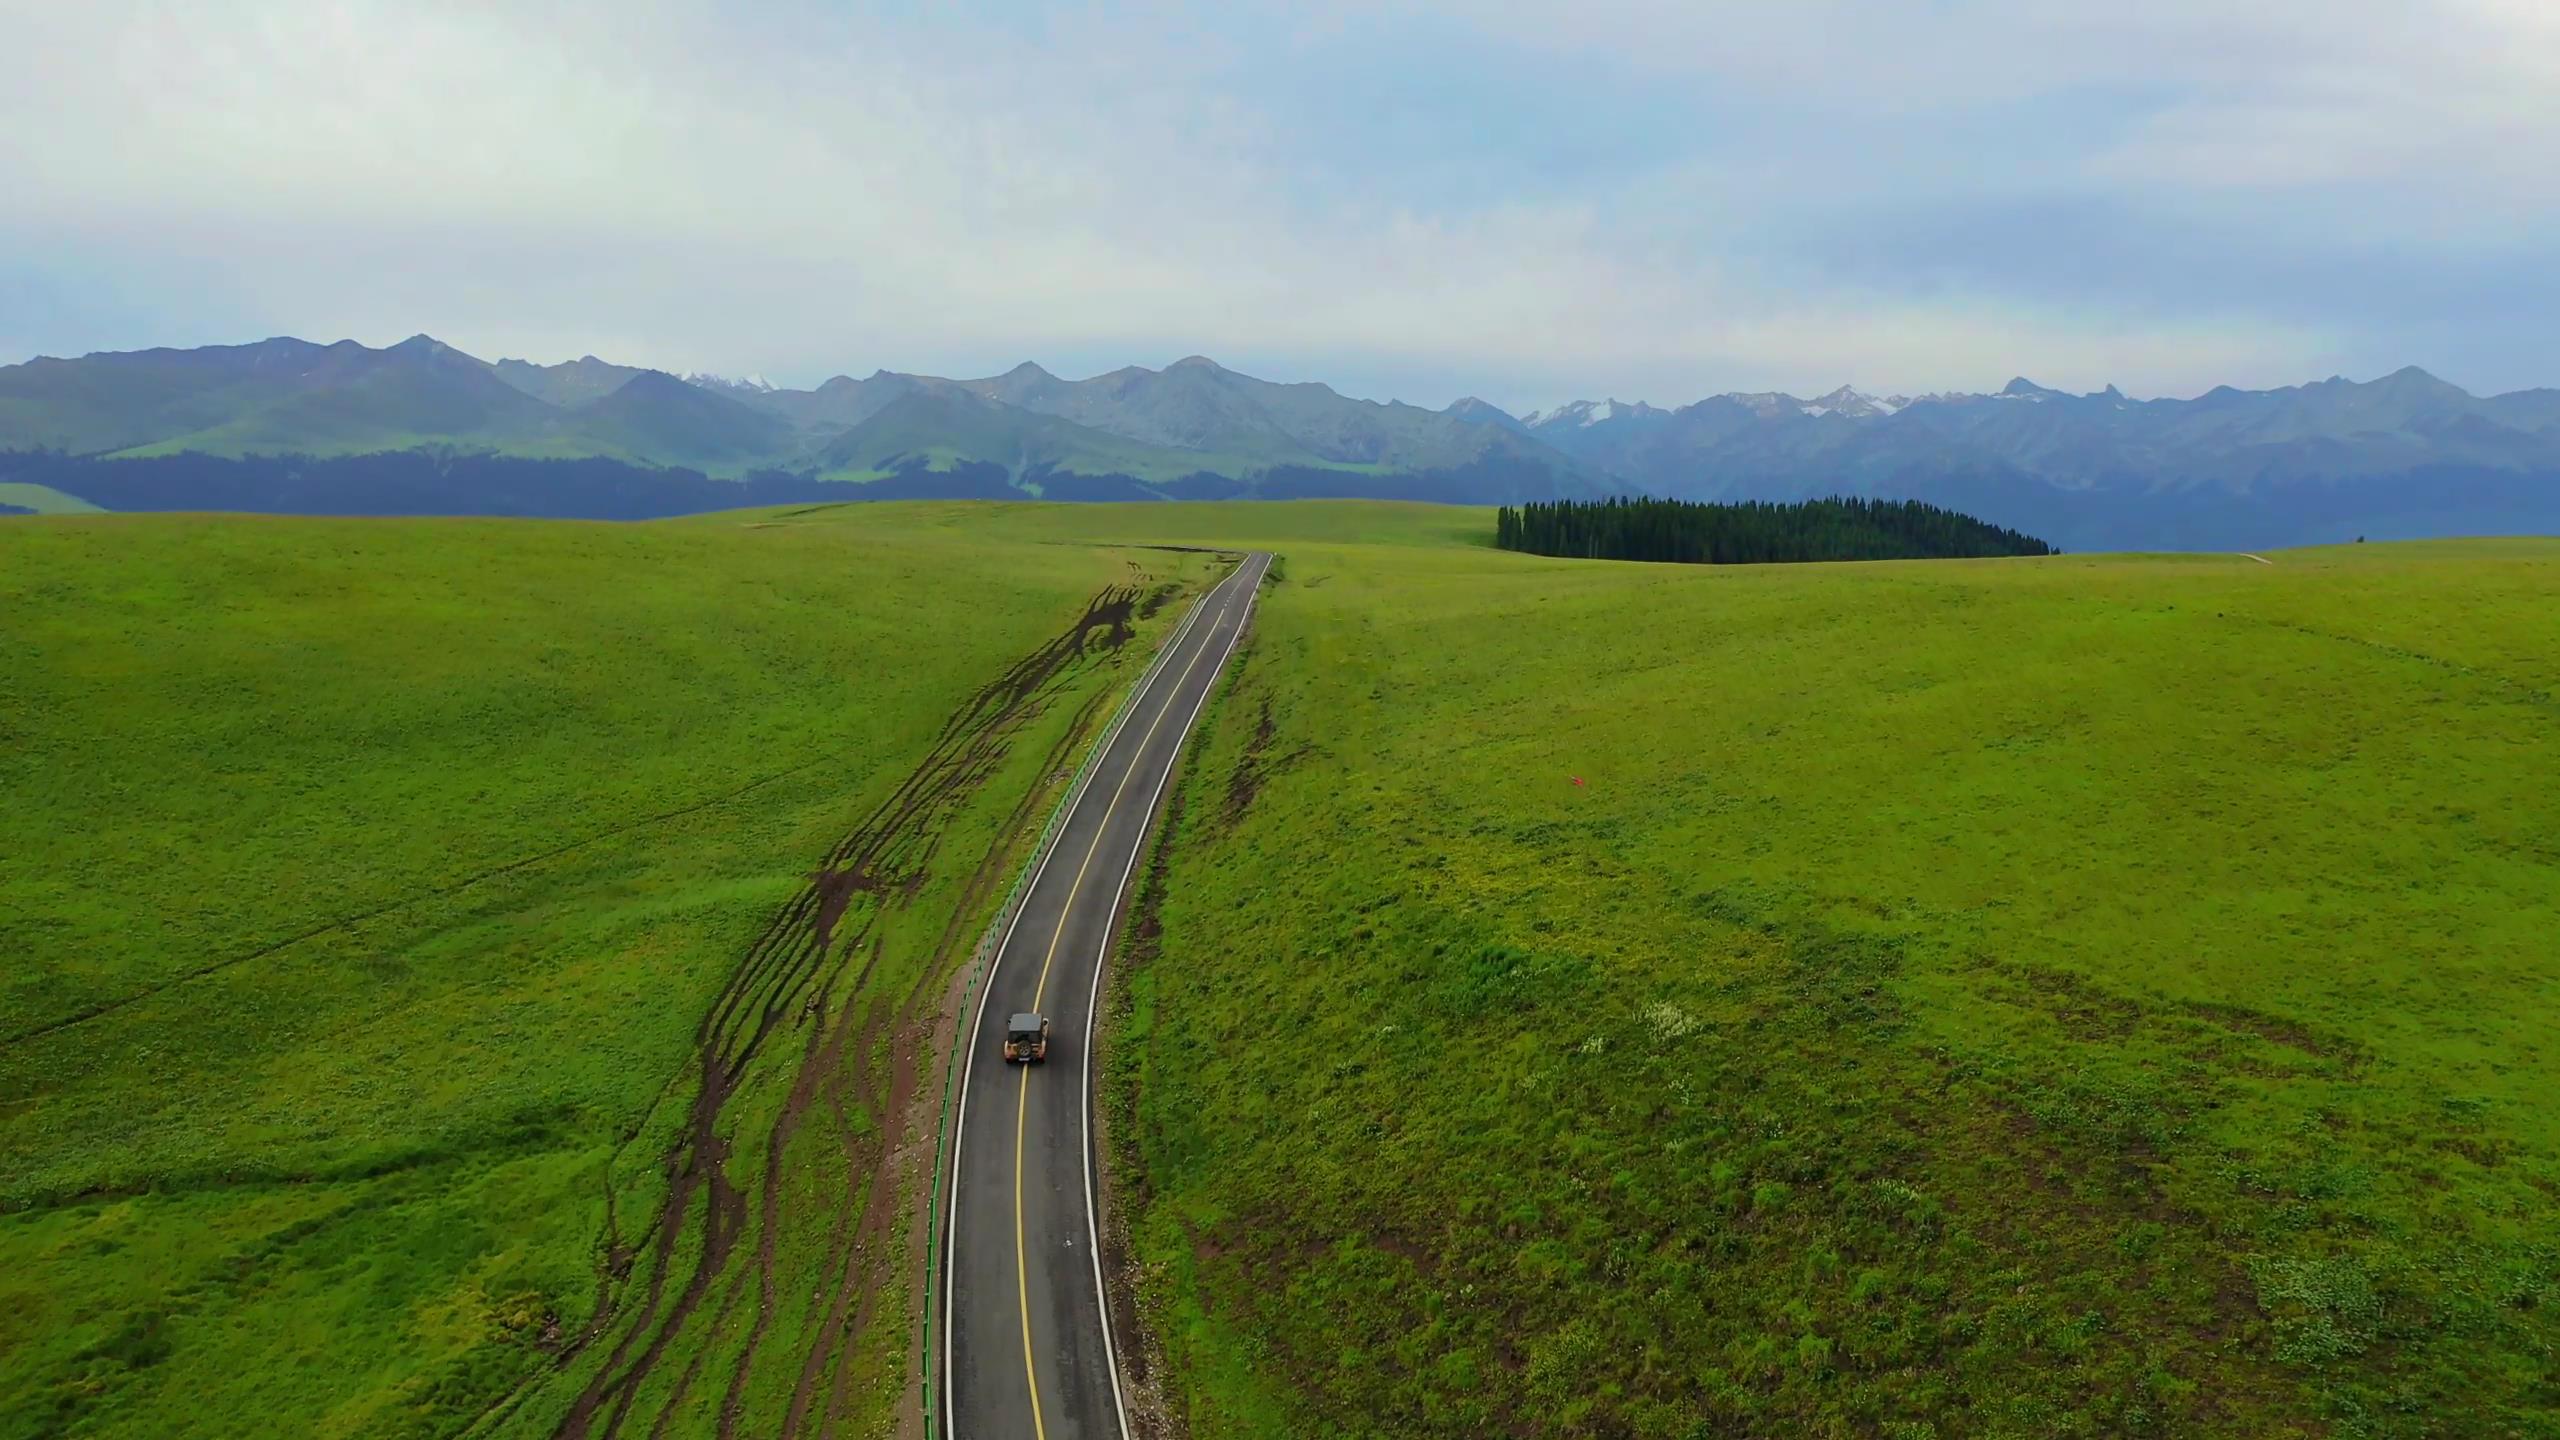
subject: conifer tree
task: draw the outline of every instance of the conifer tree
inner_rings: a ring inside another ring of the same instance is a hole
[[[1790,504],[1755,502],[1712,504],[1615,495],[1599,501],[1530,502],[1498,509],[1496,544],[1501,548],[1562,557],[1719,564],[1842,560],[2047,555],[2055,552],[2043,541],[1926,502],[1837,497]]]

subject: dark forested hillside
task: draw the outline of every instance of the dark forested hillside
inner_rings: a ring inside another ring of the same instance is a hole
[[[1552,556],[1691,563],[1749,563],[2041,555],[2053,553],[2044,541],[1923,502],[1836,498],[1785,504],[1758,502],[1720,504],[1639,498],[1613,498],[1602,501],[1533,503],[1498,510],[1496,544],[1502,548]]]
[[[635,520],[765,505],[927,499],[1124,501],[1229,499],[1378,498],[1476,504],[1548,493],[1541,473],[1487,461],[1452,471],[1360,476],[1318,467],[1282,466],[1242,480],[1205,471],[1164,481],[1035,465],[1015,472],[988,462],[905,456],[885,474],[857,481],[770,467],[728,479],[691,468],[642,465],[607,457],[553,459],[423,450],[325,457],[256,455],[234,458],[190,453],[140,458],[105,458],[0,449],[0,481],[38,485],[113,511],[221,511],[315,515],[474,515]]]
[[[475,515],[547,518],[652,519],[738,507],[857,499],[930,498],[1015,494],[994,466],[992,486],[980,475],[936,474],[927,485],[909,484],[903,474],[862,486],[770,471],[728,481],[690,470],[641,466],[609,458],[543,459],[414,451],[332,457],[176,455],[129,459],[0,452],[0,479],[40,485],[112,511],[215,511],[308,515]]]

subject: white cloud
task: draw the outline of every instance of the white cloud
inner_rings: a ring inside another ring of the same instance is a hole
[[[2159,0],[2138,4],[2082,4],[2035,0],[1956,0],[1922,5],[1890,0],[1571,0],[1385,0],[1394,10],[1472,25],[1487,36],[1525,36],[1557,51],[1597,54],[1640,70],[1710,76],[1767,98],[1887,120],[2056,96],[2115,97],[2138,114],[2119,147],[2092,161],[2104,176],[2208,187],[2395,181],[2469,187],[2483,199],[2497,199],[2496,185],[2528,183],[2541,204],[2560,199],[2560,5],[2540,0]]]
[[[2382,7],[2370,14],[2302,16],[2299,29],[2252,35],[2244,52],[2261,63],[2254,74],[2210,66],[2196,91],[2152,115],[2097,165],[2103,173],[2174,186],[2286,189],[2309,186],[2379,184],[2458,194],[2468,203],[2500,212],[2560,205],[2560,8],[2501,0],[2442,0],[2435,5]],[[2296,49],[2282,43],[2305,35],[2319,38]]]
[[[1676,213],[1772,203],[1750,175],[1708,167],[1569,200],[1386,205],[1313,191],[1292,168],[1289,120],[1227,97],[1221,68],[1253,61],[1249,46],[1153,17],[1000,24],[810,12],[740,21],[705,6],[296,4],[0,3],[0,126],[43,141],[0,149],[0,244],[176,271],[279,330],[388,340],[423,327],[483,353],[578,354],[814,380],[835,367],[989,368],[1069,350],[1159,361],[1197,349],[1327,379],[1338,365],[1433,401],[1431,376],[1485,377],[1497,401],[1611,392],[1669,402],[1730,385],[1923,389],[1995,384],[2019,368],[2053,384],[2168,389],[2302,378],[2332,357],[2336,335],[2246,314],[2137,311],[2103,295],[2061,307],[1987,294],[1824,288],[1699,246]],[[2521,4],[2470,3],[2398,90],[2370,99],[2375,56],[2408,37],[2294,33],[2335,10],[2290,0],[2243,23],[2182,0],[2107,19],[2052,17],[2041,4],[1719,6],[1610,0],[1572,6],[1456,0],[1430,8],[1523,43],[1588,45],[1637,66],[1692,66],[1872,124],[1895,110],[2173,78],[2176,92],[2088,165],[2095,182],[2219,186],[2427,171],[2455,147],[2504,136],[2517,174],[2548,144],[2553,27]],[[2412,118],[2447,86],[2466,86],[2451,133]]]

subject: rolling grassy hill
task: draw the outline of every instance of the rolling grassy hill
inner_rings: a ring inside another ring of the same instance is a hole
[[[1236,680],[1217,702],[1135,917],[1109,1062],[1122,1188],[1162,1387],[1193,1435],[2546,1435],[2560,1432],[2559,1060],[2546,1041],[2560,1007],[2560,728],[2560,544],[2476,541],[2219,558],[2115,557],[1707,570],[1534,559],[1484,550],[1439,513],[1306,508],[1022,516],[1024,529],[1278,543],[1284,558]]]
[[[709,1434],[729,1404],[756,1434],[878,1433],[911,1387],[904,1233],[932,1117],[914,1106],[950,981],[1081,739],[1171,611],[1144,614],[1200,557],[1002,542],[927,528],[173,520],[99,517],[29,520],[0,532],[0,597],[14,652],[0,679],[0,952],[0,1427],[0,1435],[545,1435],[581,1415],[590,1434]]]
[[[1140,1359],[1194,1440],[1263,1435],[2538,1436],[2560,1424],[2560,1118],[2553,1115],[2560,752],[2560,543],[2446,542],[2276,554],[1706,568],[1559,561],[1492,550],[1490,510],[1308,504],[809,506],[641,526],[39,518],[0,529],[0,600],[30,661],[0,671],[8,807],[0,828],[0,1030],[0,1436],[175,1433],[211,1409],[311,1434],[710,1434],[733,1399],[740,1433],[879,1433],[910,1395],[912,1168],[953,965],[1126,662],[1093,598],[1128,582],[1140,649],[1165,618],[1142,602],[1209,559],[1131,545],[1264,545],[1282,556],[1239,669],[1214,704],[1133,913],[1105,1053],[1122,1249],[1153,1334]]]

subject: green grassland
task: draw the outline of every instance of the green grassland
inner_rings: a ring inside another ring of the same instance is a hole
[[[2288,553],[1714,568],[1553,561],[1486,550],[1484,513],[1314,506],[1022,513],[1020,528],[1274,545],[1283,555],[1236,677],[1214,703],[1134,917],[1106,1062],[1124,1220],[1157,1343],[1153,1377],[1194,1436],[2560,1436],[2560,788],[2560,542],[2455,542]]]
[[[1177,608],[1162,603],[1206,571],[1204,556],[996,541],[877,512],[878,523],[661,525],[56,518],[0,526],[0,955],[0,1435],[548,1435],[589,1400],[589,1432],[708,1434],[728,1404],[751,1434],[879,1433],[913,1393],[907,1246],[934,1115],[919,1100],[951,981],[1087,733]],[[1143,595],[1126,646],[1079,618],[1112,585]]]
[[[912,1421],[917,1190],[958,966],[1075,757],[1175,608],[1138,603],[1116,648],[1086,608],[1109,585],[1161,604],[1211,571],[1210,546],[1279,552],[1254,634],[1210,711],[1134,910],[1105,1056],[1120,1219],[1153,1334],[1141,1358],[1194,1440],[1246,1435],[2560,1435],[2560,1060],[2548,1043],[2560,1006],[2560,543],[2447,542],[2274,555],[1713,568],[1554,561],[1491,550],[1491,512],[1416,505],[1159,505],[815,505],[646,525],[49,517],[0,526],[0,1199],[0,1434],[512,1435],[878,1433]]]

